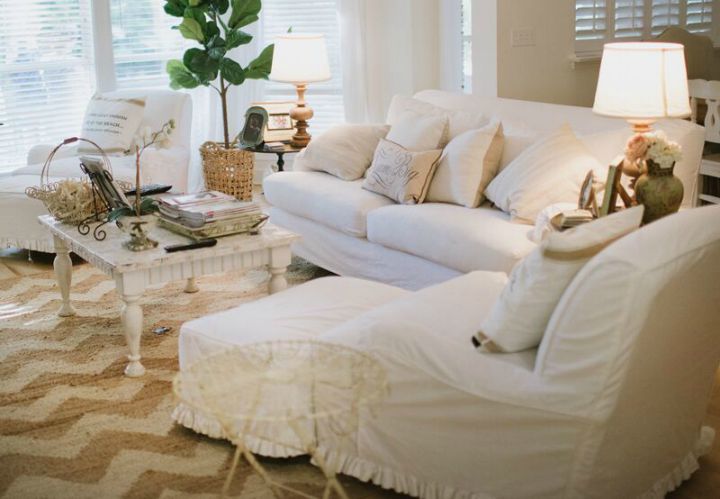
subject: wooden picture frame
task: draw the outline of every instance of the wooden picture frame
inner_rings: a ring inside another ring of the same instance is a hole
[[[255,102],[252,106],[262,107],[268,113],[268,121],[264,131],[264,138],[266,142],[289,142],[295,133],[296,121],[290,117],[290,110],[296,106],[296,101],[267,101],[263,102]]]
[[[599,216],[606,216],[617,211],[617,200],[619,195],[625,207],[630,207],[634,204],[632,198],[627,192],[621,182],[623,171],[623,165],[625,160],[624,156],[618,156],[609,167],[608,172],[602,206],[601,205]]]
[[[595,179],[593,170],[590,170],[586,175],[580,191],[578,202],[578,209],[590,211],[593,217],[597,218],[599,214],[596,193],[594,187],[594,179]]]

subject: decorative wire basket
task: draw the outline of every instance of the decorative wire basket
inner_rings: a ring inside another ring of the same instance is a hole
[[[253,188],[254,154],[250,152],[237,148],[235,141],[228,150],[219,143],[208,141],[199,148],[203,162],[205,185],[208,190],[216,190],[232,196],[242,201],[251,201]]]
[[[92,184],[87,177],[65,179],[55,182],[50,182],[50,166],[56,154],[63,146],[80,141],[89,143],[99,151],[106,169],[112,173],[110,161],[103,149],[93,141],[83,138],[71,137],[58,144],[47,157],[40,175],[40,185],[35,187],[28,187],[25,192],[28,197],[39,200],[43,203],[51,215],[61,222],[69,224],[78,224],[96,214],[105,212],[107,207],[100,197],[94,194]]]

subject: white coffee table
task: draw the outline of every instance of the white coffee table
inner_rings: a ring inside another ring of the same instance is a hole
[[[287,288],[285,272],[291,261],[290,245],[300,236],[271,224],[266,225],[258,235],[244,234],[220,238],[214,247],[167,253],[163,246],[190,242],[187,238],[158,227],[152,230],[152,237],[160,242],[158,248],[140,252],[133,252],[123,248],[120,243],[128,236],[112,224],[106,225],[107,237],[102,241],[96,241],[92,234],[81,235],[75,225],[62,224],[49,215],[39,216],[40,223],[48,228],[53,235],[55,252],[54,267],[62,299],[62,306],[58,313],[62,318],[76,314],[70,302],[70,290],[72,271],[72,264],[69,254],[73,252],[114,279],[117,291],[123,302],[121,317],[129,352],[125,375],[132,377],[143,376],[145,369],[140,361],[140,340],[143,327],[143,313],[140,301],[147,286],[181,280],[187,280],[186,292],[198,291],[193,280],[200,276],[230,271],[267,267],[271,275],[269,282],[269,292],[274,293]]]

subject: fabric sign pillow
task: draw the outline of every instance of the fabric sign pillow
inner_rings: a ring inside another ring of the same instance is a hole
[[[596,220],[564,232],[556,232],[549,234],[545,241],[514,268],[507,284],[474,338],[473,342],[487,352],[516,352],[535,347],[540,343],[551,316],[564,292],[575,276],[592,257],[616,240],[640,227],[644,207],[640,205]]]
[[[335,126],[311,141],[305,150],[302,159],[304,168],[314,170],[323,171],[347,181],[357,180],[363,176],[370,165],[375,151],[380,140],[385,137],[390,129],[390,125],[365,125],[351,124]]]
[[[503,151],[503,134],[502,125],[498,122],[494,122],[482,128],[467,131],[456,137],[446,146],[431,183],[426,201],[433,202],[442,202],[456,204],[471,208],[479,207],[484,198],[484,190],[497,173]]]
[[[438,149],[421,152],[410,151],[388,140],[382,139],[376,150],[372,164],[362,185],[364,189],[383,195],[403,204],[418,204],[424,201],[439,157],[442,151]]]
[[[391,141],[411,151],[426,151],[441,148],[447,129],[447,118],[439,116],[407,116],[393,125],[387,135],[387,140]]]
[[[139,98],[108,98],[101,95],[94,95],[88,104],[83,120],[81,136],[96,143],[108,154],[125,154],[129,152],[132,146],[134,137],[142,121],[145,108],[145,99]],[[81,143],[77,151],[81,153],[98,153],[96,149],[89,144]]]
[[[569,126],[565,125],[555,132],[544,137],[525,150],[497,175],[487,188],[485,194],[497,207],[511,215],[514,221],[533,223],[542,209],[551,204],[566,202],[577,202],[582,184],[589,170],[594,170],[598,179],[605,180],[607,169],[595,158],[575,135]]]

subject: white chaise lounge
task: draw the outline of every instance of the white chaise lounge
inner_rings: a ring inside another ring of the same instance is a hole
[[[477,271],[416,292],[352,278],[333,277],[313,281],[267,298],[184,324],[180,336],[180,366],[182,370],[198,359],[234,345],[278,339],[311,338],[344,344],[374,354],[387,370],[391,395],[378,407],[374,417],[364,413],[355,438],[356,450],[337,453],[324,449],[346,474],[425,499],[509,497],[557,498],[564,497],[662,497],[698,469],[698,457],[710,447],[715,431],[701,427],[720,353],[720,206],[688,210],[655,222],[610,245],[586,264],[558,302],[539,348],[513,354],[485,354],[473,349],[470,341],[507,281],[504,273]],[[181,424],[215,437],[222,437],[218,424],[207,414],[179,405],[173,416]],[[290,454],[282,449],[256,445],[259,454],[282,456]]]

